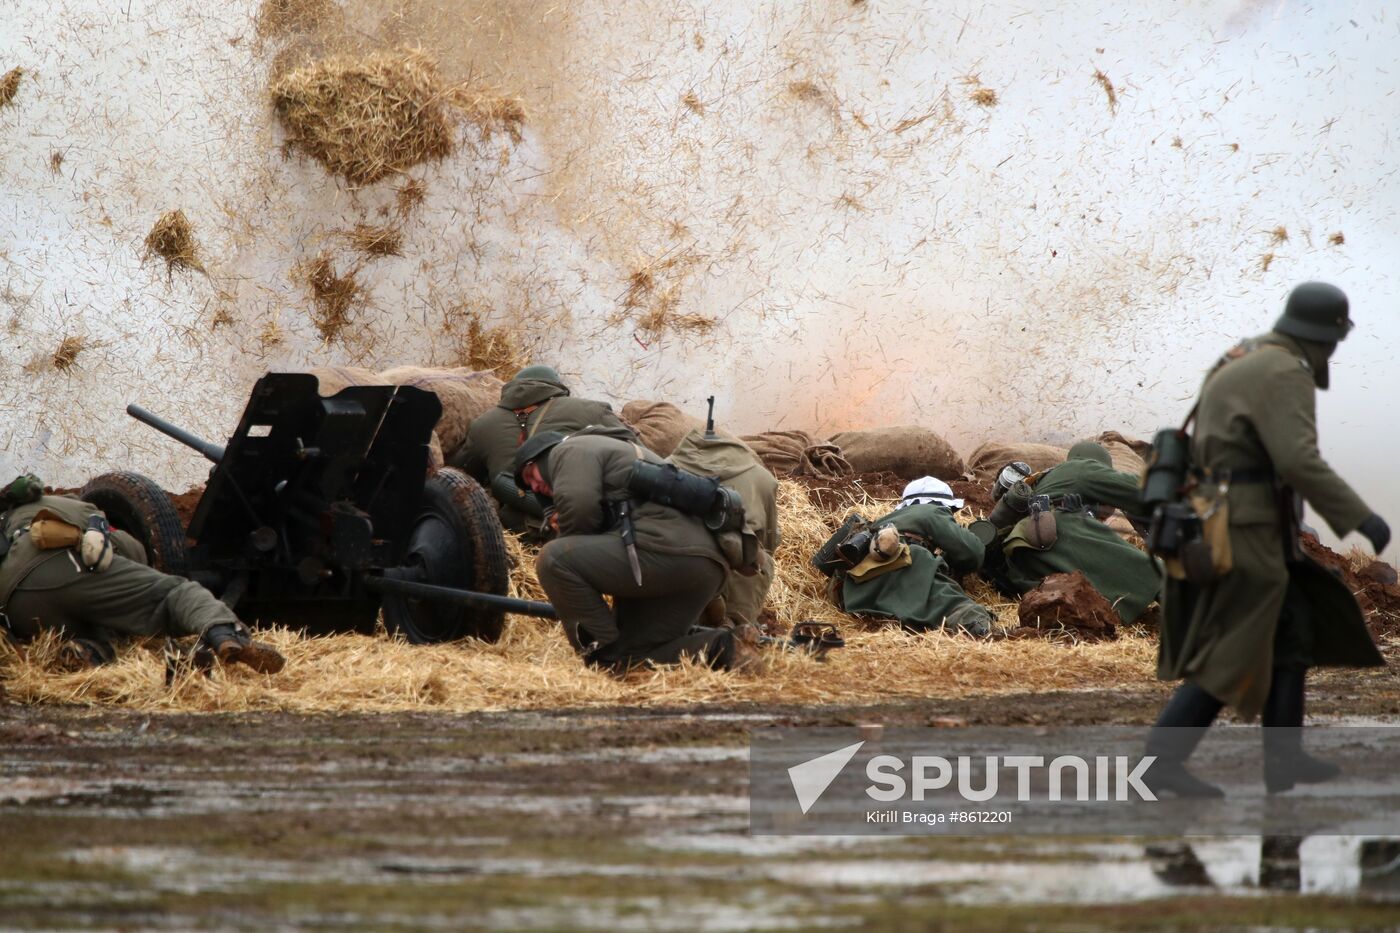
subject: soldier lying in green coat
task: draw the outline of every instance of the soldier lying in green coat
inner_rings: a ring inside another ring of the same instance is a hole
[[[1113,469],[1108,452],[1097,443],[1083,442],[1071,448],[1067,462],[1017,484],[1000,497],[990,519],[1001,529],[1000,540],[1006,564],[1006,579],[1021,593],[1029,592],[1051,574],[1082,571],[1096,590],[1108,599],[1124,622],[1134,621],[1158,596],[1162,582],[1159,562],[1122,539],[1097,516],[1104,510],[1118,508],[1133,516],[1140,508],[1139,478]],[[1030,513],[1033,498],[1048,497],[1053,519],[1043,518],[1039,529]]]
[[[861,564],[845,572],[840,588],[842,609],[852,614],[896,618],[904,627],[917,632],[940,628],[982,636],[989,634],[992,613],[969,597],[952,575],[978,570],[983,558],[983,544],[954,518],[953,510],[962,506],[946,483],[928,476],[909,483],[896,510],[876,520],[875,525],[893,524],[902,540],[901,556],[894,557],[885,573],[874,567],[863,573]]]
[[[0,620],[14,637],[24,641],[50,629],[67,635],[63,659],[71,667],[93,666],[115,658],[114,642],[122,637],[160,635],[197,635],[222,663],[240,662],[262,672],[276,673],[285,661],[273,648],[252,640],[247,628],[228,607],[200,584],[147,567],[143,550],[133,538],[110,528],[103,513],[94,505],[72,497],[43,495],[40,481],[28,475],[12,482],[0,496],[0,531],[9,545],[0,567]]]

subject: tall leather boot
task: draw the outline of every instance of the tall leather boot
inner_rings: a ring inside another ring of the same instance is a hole
[[[1291,667],[1273,669],[1271,687],[1262,715],[1264,751],[1264,775],[1266,790],[1270,793],[1286,792],[1299,783],[1320,783],[1337,777],[1342,771],[1337,765],[1309,756],[1302,748],[1302,728],[1304,716],[1306,668]]]
[[[1167,793],[1177,797],[1216,798],[1225,796],[1222,789],[1191,774],[1185,767],[1185,762],[1198,745],[1205,732],[1223,707],[1222,703],[1206,691],[1189,682],[1184,682],[1167,703],[1147,739],[1146,754],[1158,758],[1143,776],[1144,783],[1158,796]]]

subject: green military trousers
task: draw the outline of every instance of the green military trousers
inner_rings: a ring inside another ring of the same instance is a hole
[[[69,637],[110,641],[124,636],[177,635],[201,635],[212,625],[237,623],[236,615],[203,586],[178,576],[170,575],[118,555],[105,572],[79,571],[71,550],[51,558],[31,571],[20,583],[5,608],[14,635],[28,639],[47,629],[63,629]]]
[[[549,542],[538,554],[536,569],[541,584],[555,608],[571,643],[580,651],[595,642],[601,646],[589,660],[606,665],[628,666],[645,660],[672,664],[685,655],[704,655],[722,631],[710,628],[691,629],[724,583],[725,571],[716,561],[700,556],[667,554],[638,549],[643,584],[636,583],[619,533],[595,535],[571,535]],[[612,608],[604,599],[604,593],[613,597]]]

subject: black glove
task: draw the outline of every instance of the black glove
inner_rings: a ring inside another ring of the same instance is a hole
[[[1375,554],[1380,555],[1390,541],[1391,533],[1388,525],[1379,515],[1374,513],[1361,523],[1357,530],[1371,541]]]

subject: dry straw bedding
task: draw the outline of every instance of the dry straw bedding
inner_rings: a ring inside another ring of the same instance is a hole
[[[1079,644],[1070,638],[979,641],[960,636],[907,634],[892,626],[855,623],[822,598],[822,579],[806,561],[844,514],[844,508],[822,510],[813,505],[806,486],[784,480],[779,495],[784,538],[769,604],[782,628],[809,617],[838,623],[849,644],[821,664],[807,656],[766,650],[752,670],[723,674],[695,665],[636,672],[621,680],[582,667],[551,622],[513,617],[501,642],[412,646],[384,635],[308,637],[280,628],[263,634],[289,657],[287,668],[277,676],[261,676],[240,667],[186,676],[167,688],[160,640],[124,649],[116,663],[87,673],[60,673],[52,668],[57,645],[43,640],[22,650],[0,647],[0,687],[11,700],[26,703],[69,703],[153,711],[279,710],[299,713],[432,710],[455,711],[617,706],[660,707],[706,703],[857,703],[904,698],[1006,694],[1029,691],[1127,687],[1145,684],[1152,676],[1156,644],[1150,635],[1132,630],[1113,643]],[[518,568],[512,579],[513,594],[542,599],[530,551],[514,538],[508,543]],[[1015,606],[974,582],[972,594],[993,606],[1003,629],[1017,626]],[[846,486],[841,504],[874,517],[893,502],[869,498],[856,486]]]

